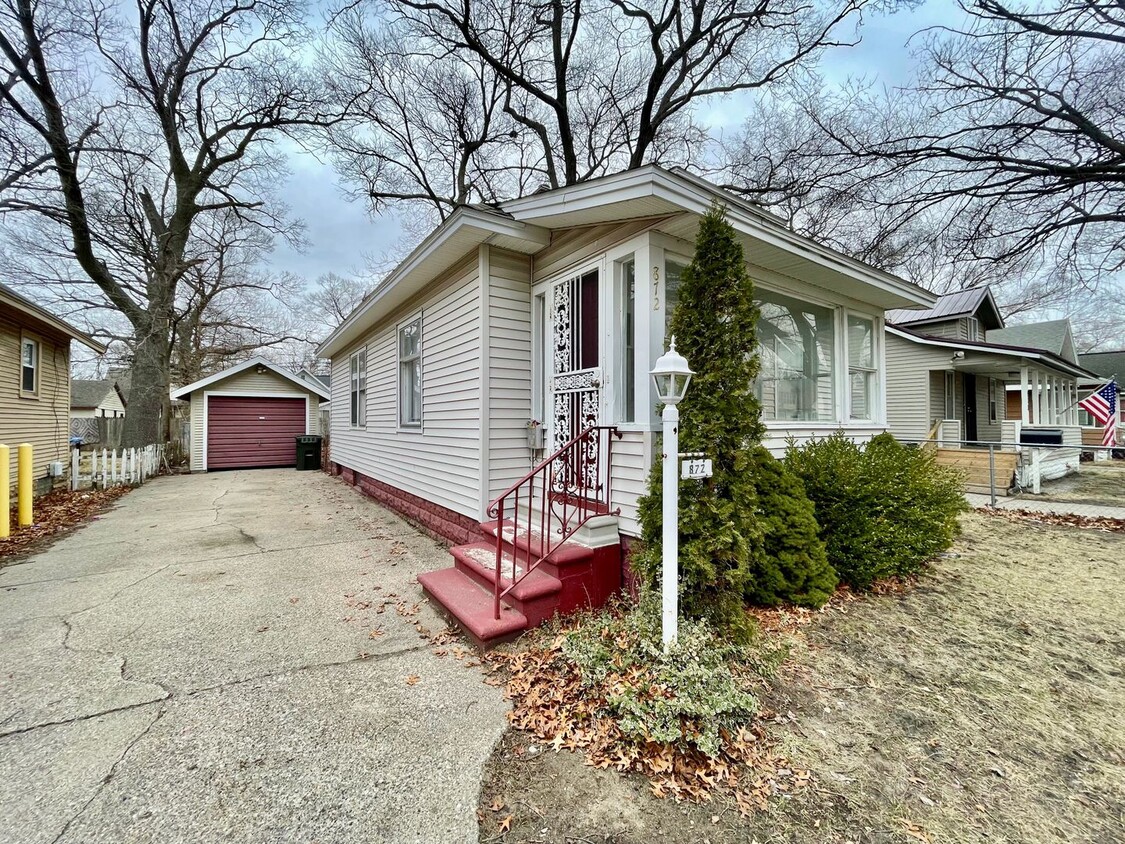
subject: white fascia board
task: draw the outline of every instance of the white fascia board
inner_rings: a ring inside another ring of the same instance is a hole
[[[477,229],[480,235],[477,247],[495,237],[503,237],[525,241],[532,252],[549,245],[551,238],[550,230],[489,212],[464,207],[458,209],[428,235],[328,337],[318,347],[316,353],[319,358],[330,358],[355,338],[350,336],[368,325],[389,293],[421,266],[452,237],[464,228]]]
[[[256,366],[263,366],[279,376],[312,393],[325,400],[330,399],[330,393],[321,386],[309,383],[260,356],[255,356],[244,362],[233,366],[184,387],[172,391],[171,398],[176,399],[187,398],[192,392]]]

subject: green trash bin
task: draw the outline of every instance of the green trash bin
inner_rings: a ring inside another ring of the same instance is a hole
[[[297,471],[316,470],[321,469],[321,453],[322,437],[307,435],[296,437],[296,467]]]

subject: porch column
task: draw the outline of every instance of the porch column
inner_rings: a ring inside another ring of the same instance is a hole
[[[1019,367],[1019,418],[1020,424],[1028,424],[1027,413],[1027,366],[1025,362],[1024,366]]]
[[[1046,424],[1051,425],[1056,424],[1055,416],[1056,410],[1056,396],[1055,392],[1056,386],[1056,378],[1052,375],[1046,376],[1046,415],[1047,419]]]
[[[634,372],[629,375],[634,379],[635,413],[636,421],[656,426],[659,422],[651,377],[649,371],[657,359],[663,352],[663,340],[662,331],[657,329],[658,324],[662,328],[663,311],[655,295],[652,273],[655,259],[649,237],[643,243],[634,254],[635,328],[635,361]]]
[[[1031,386],[1032,392],[1030,398],[1031,405],[1030,409],[1031,413],[1031,423],[1038,426],[1041,422],[1040,403],[1040,380],[1038,371],[1033,369],[1031,372]]]

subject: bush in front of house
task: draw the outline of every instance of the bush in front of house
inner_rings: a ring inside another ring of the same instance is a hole
[[[758,513],[763,535],[763,553],[756,556],[745,594],[749,603],[771,606],[787,603],[816,607],[822,606],[832,596],[838,581],[837,574],[829,563],[824,542],[820,538],[813,504],[806,494],[800,479],[764,447],[758,446],[749,451],[758,501]]]
[[[963,479],[957,471],[937,464],[933,453],[925,449],[904,447],[888,434],[879,435],[866,445],[858,445],[841,433],[798,447],[790,443],[785,463],[788,469],[800,478],[811,501],[830,563],[842,580],[855,589],[868,590],[875,581],[889,577],[910,575],[920,570],[926,561],[950,546],[958,530],[958,515],[969,508],[963,494]]]

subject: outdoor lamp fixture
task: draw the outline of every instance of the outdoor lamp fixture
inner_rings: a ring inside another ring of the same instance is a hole
[[[684,397],[693,374],[686,359],[676,351],[673,335],[668,351],[657,360],[651,372],[659,399],[663,404],[662,502],[663,506],[662,533],[662,639],[666,650],[676,639],[678,632],[678,518],[679,464],[678,435],[679,413],[677,405]]]
[[[668,405],[673,407],[682,401],[694,372],[690,368],[686,359],[676,351],[674,335],[668,351],[658,358],[651,372],[659,400],[665,405],[665,419],[667,415]]]

